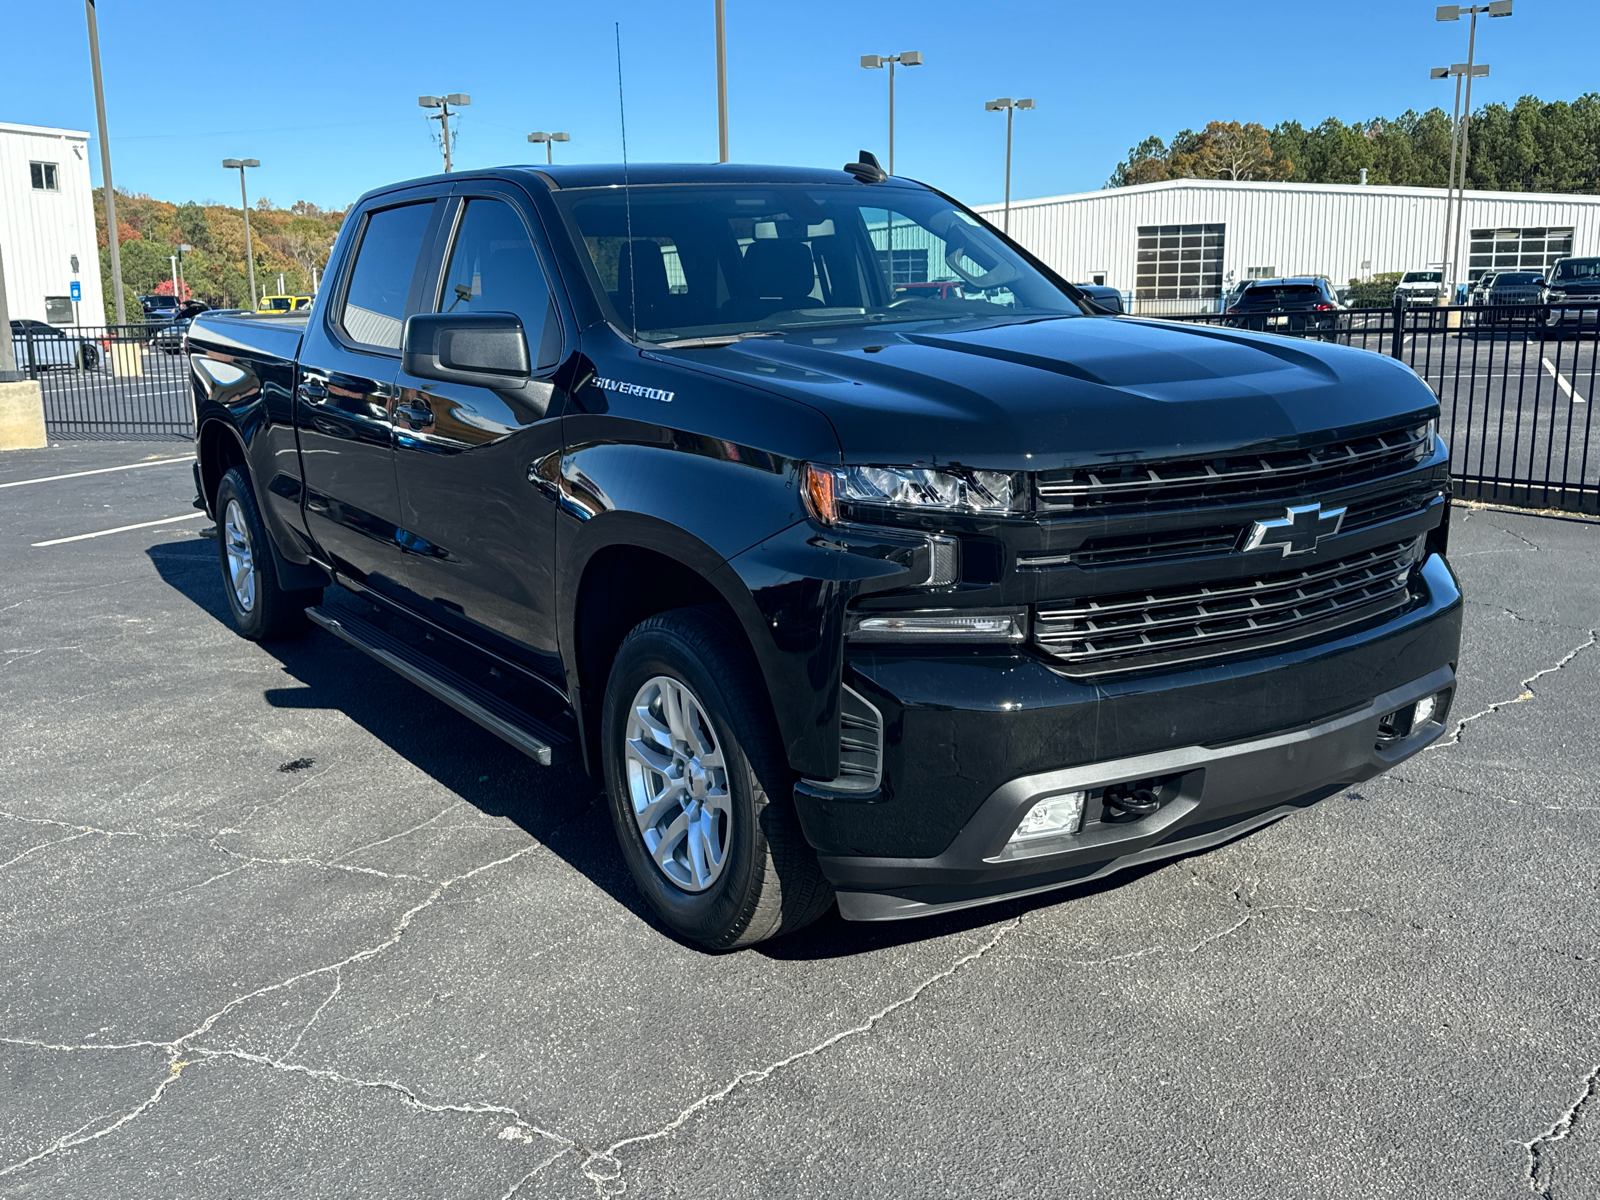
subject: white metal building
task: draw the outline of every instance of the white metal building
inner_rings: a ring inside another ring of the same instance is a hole
[[[1134,311],[1196,311],[1214,307],[1218,294],[1240,280],[1300,274],[1325,274],[1338,286],[1379,273],[1438,267],[1444,256],[1446,191],[1439,189],[1184,179],[1011,203],[1010,233],[1070,281],[1104,283],[1132,296]],[[1600,195],[1466,192],[1461,253],[1467,269],[1456,278],[1474,280],[1488,268],[1545,269],[1561,255],[1600,255]],[[1001,224],[1001,204],[981,207],[988,220]]]
[[[86,132],[0,122],[0,243],[10,317],[42,320],[57,325],[102,325],[105,321]],[[71,284],[79,281],[81,299],[74,305]]]

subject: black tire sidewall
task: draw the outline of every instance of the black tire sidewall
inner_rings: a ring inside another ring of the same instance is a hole
[[[719,645],[716,662],[704,663],[695,647],[675,629],[673,616],[650,621],[630,635],[620,650],[607,686],[602,723],[602,750],[605,777],[615,831],[624,856],[645,899],[668,926],[681,935],[714,948],[732,945],[749,921],[768,853],[761,823],[766,796],[744,747],[764,733],[734,700],[737,692],[721,682],[732,672],[750,669]],[[712,887],[701,893],[685,893],[665,878],[647,851],[632,810],[624,754],[627,720],[633,698],[649,678],[665,675],[684,683],[700,701],[722,746],[731,801],[732,822],[727,858],[722,872]]]
[[[260,640],[268,636],[271,628],[269,606],[277,597],[268,595],[269,585],[268,573],[271,568],[271,553],[266,533],[247,478],[236,467],[226,472],[218,488],[216,500],[216,543],[225,599],[238,633],[251,640]],[[237,603],[228,568],[225,525],[229,500],[237,500],[250,541],[256,579],[256,596],[253,608],[246,613]]]

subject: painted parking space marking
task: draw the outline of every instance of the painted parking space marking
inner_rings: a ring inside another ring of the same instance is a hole
[[[36,548],[53,546],[106,536],[119,533],[189,520],[206,518],[207,514],[202,511],[168,518],[134,524],[61,538],[32,543],[32,547]]]
[[[184,462],[194,462],[194,456],[188,456],[135,463],[37,478],[0,483],[0,489],[81,477]]]
[[[1586,399],[1582,396],[1577,394],[1572,386],[1550,361],[1547,357],[1542,357],[1543,366],[1554,378],[1557,384],[1572,402],[1576,404],[1586,403]]]

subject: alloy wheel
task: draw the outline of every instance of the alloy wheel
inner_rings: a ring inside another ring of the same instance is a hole
[[[723,871],[731,839],[732,807],[725,756],[704,707],[685,683],[667,676],[655,676],[642,685],[634,697],[627,720],[625,750],[628,791],[637,826],[653,863],[674,886],[689,893],[703,892],[715,883]]]
[[[241,612],[248,613],[253,609],[256,599],[256,566],[248,529],[241,507],[237,499],[230,499],[225,510],[223,526],[223,540],[229,580],[235,603]]]

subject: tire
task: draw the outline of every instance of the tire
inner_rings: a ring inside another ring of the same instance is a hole
[[[237,466],[224,473],[215,501],[217,547],[224,591],[237,632],[251,641],[265,641],[295,636],[305,631],[309,624],[303,610],[322,601],[322,589],[286,590],[278,582],[271,546],[247,474]]]
[[[702,607],[676,610],[647,619],[627,636],[614,661],[603,702],[601,740],[604,772],[616,836],[634,880],[653,911],[679,936],[717,950],[740,948],[804,927],[828,910],[834,897],[800,828],[790,793],[795,777],[786,760],[766,692],[750,654],[721,609]],[[675,726],[664,704],[675,688],[688,695]],[[646,841],[647,831],[666,860],[659,864]],[[654,726],[636,714],[636,700],[645,705]],[[695,741],[675,735],[675,727],[690,731]],[[667,741],[692,753],[663,750]],[[720,863],[713,862],[714,841],[721,847]],[[644,750],[629,750],[629,737]]]

